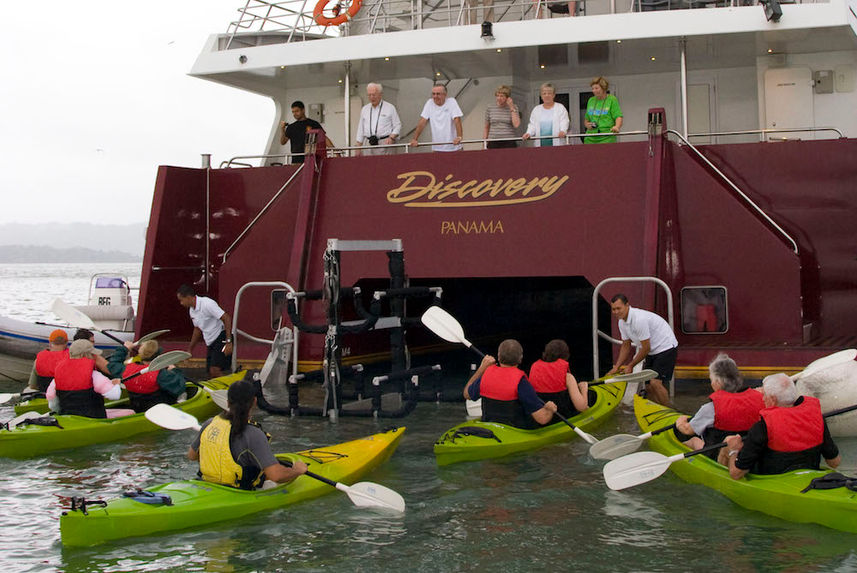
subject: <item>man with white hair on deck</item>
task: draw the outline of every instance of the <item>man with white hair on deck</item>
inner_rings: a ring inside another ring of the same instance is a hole
[[[394,144],[398,138],[401,131],[402,124],[395,106],[387,101],[383,100],[383,85],[374,82],[368,84],[366,88],[369,103],[362,108],[357,129],[357,146],[369,145],[368,149],[358,151],[357,154],[374,155],[392,154],[395,148],[387,147],[378,148],[373,146]]]
[[[739,434],[726,437],[728,452],[730,476],[734,479],[740,479],[750,472],[763,475],[784,473],[796,469],[819,469],[821,458],[832,468],[836,468],[841,460],[838,448],[833,441],[821,411],[819,399],[799,395],[791,378],[781,372],[764,378],[762,386],[765,409],[761,410],[761,420],[751,427],[743,440]]]

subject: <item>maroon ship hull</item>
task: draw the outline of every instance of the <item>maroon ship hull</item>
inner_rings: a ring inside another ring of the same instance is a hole
[[[214,170],[161,167],[158,174],[142,275],[138,326],[140,333],[168,327],[179,340],[190,336],[190,322],[173,295],[178,284],[191,283],[232,312],[236,290],[248,281],[286,281],[298,290],[321,288],[323,254],[329,238],[370,240],[402,239],[410,284],[444,286],[444,306],[461,315],[468,329],[488,341],[492,334],[515,335],[539,344],[558,336],[570,338],[583,356],[592,356],[590,299],[594,285],[609,277],[657,276],[670,287],[676,312],[676,332],[680,343],[679,376],[694,376],[719,350],[727,350],[747,371],[793,370],[830,351],[854,344],[853,324],[857,321],[857,277],[852,226],[857,217],[857,141],[850,139],[700,146],[702,153],[775,223],[768,221],[691,150],[658,133],[645,142],[349,158],[312,158],[281,194],[271,201],[297,168],[293,166]],[[619,283],[602,289],[598,313],[601,330],[611,331],[606,297],[625,291],[633,305],[665,313],[665,295],[642,283]],[[342,263],[342,285],[374,284],[388,277],[387,259],[377,253],[349,253]],[[242,298],[239,328],[257,336],[272,337],[270,294],[261,288]],[[713,328],[699,324],[711,305],[694,305],[681,294],[699,287],[721,287],[728,301]],[[299,358],[306,369],[318,364],[323,336],[304,337]],[[382,349],[383,336],[370,337],[350,348],[352,361]],[[307,305],[307,318],[323,320],[322,306]],[[243,350],[246,358],[264,358],[264,347]]]

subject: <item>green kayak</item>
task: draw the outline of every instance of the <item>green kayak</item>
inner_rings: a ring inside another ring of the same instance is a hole
[[[63,511],[60,520],[61,542],[67,546],[89,546],[112,540],[191,528],[239,518],[256,513],[281,507],[337,491],[332,487],[308,476],[300,476],[293,482],[270,489],[247,491],[197,480],[185,480],[152,487],[148,491],[158,496],[168,495],[172,505],[159,504],[152,505],[127,497],[112,499],[103,506],[93,505],[88,501],[83,512],[79,509]],[[401,427],[337,445],[290,454],[277,454],[279,460],[302,460],[308,464],[310,471],[332,480],[349,484],[357,480],[387,460],[395,450],[406,429]]]
[[[790,521],[816,523],[835,529],[857,533],[857,493],[844,487],[824,490],[814,489],[801,493],[811,480],[829,474],[830,470],[799,470],[777,475],[759,475],[749,474],[741,480],[734,480],[729,476],[728,469],[703,455],[698,455],[674,462],[669,467],[674,473],[685,481],[702,484],[718,491],[745,508],[761,512]],[[647,432],[671,425],[681,413],[635,395],[634,408],[636,417],[642,431]],[[689,452],[688,448],[679,442],[672,431],[667,431],[649,438],[649,445],[651,449],[667,456]]]
[[[14,407],[15,416],[28,412],[45,413],[49,412],[49,407],[47,399],[43,398],[32,398],[34,399],[18,402]],[[127,397],[127,392],[123,389],[123,397],[118,400],[112,401],[105,401],[105,408],[129,408],[129,401]]]
[[[162,430],[145,418],[143,413],[114,418],[98,419],[72,415],[56,415],[49,418],[55,420],[58,425],[44,425],[30,424],[18,426],[12,430],[0,429],[0,457],[17,458],[27,458],[58,450],[114,441],[120,441],[132,436]],[[213,401],[208,392],[189,383],[187,389],[188,399],[175,405],[179,409],[203,419],[215,414],[221,410]],[[243,378],[245,372],[234,374],[213,379],[201,383],[212,390],[222,390],[228,388],[230,384]]]
[[[562,422],[530,430],[521,429],[499,423],[474,420],[460,423],[443,434],[434,445],[434,451],[438,465],[449,465],[454,463],[501,457],[516,453],[535,449],[550,444],[571,440],[576,434],[569,426]],[[570,422],[584,431],[598,426],[612,413],[621,401],[627,384],[622,382],[596,386],[592,388],[597,397],[594,403],[584,412],[570,418]]]

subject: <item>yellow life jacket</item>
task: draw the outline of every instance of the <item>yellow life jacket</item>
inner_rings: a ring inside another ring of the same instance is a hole
[[[244,470],[234,459],[231,452],[229,440],[231,429],[231,422],[218,415],[214,417],[210,423],[203,431],[200,437],[199,459],[200,475],[204,481],[236,487],[241,487]],[[264,474],[260,472],[248,489],[253,489],[259,485],[264,478]]]

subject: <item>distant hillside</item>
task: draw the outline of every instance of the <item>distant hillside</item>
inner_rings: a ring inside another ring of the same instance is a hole
[[[109,262],[113,263],[136,262],[141,261],[143,257],[119,251],[102,251],[78,247],[63,249],[44,246],[23,245],[5,245],[0,247],[0,263],[92,263]]]
[[[111,258],[108,262],[116,262],[141,260],[144,250],[146,225],[140,223],[124,225],[105,225],[86,223],[57,223],[27,224],[11,223],[9,224],[0,224],[0,246],[28,245],[50,247],[56,250],[80,248],[85,250],[117,252],[132,256],[129,258]],[[83,262],[95,262],[95,259],[87,259]]]

